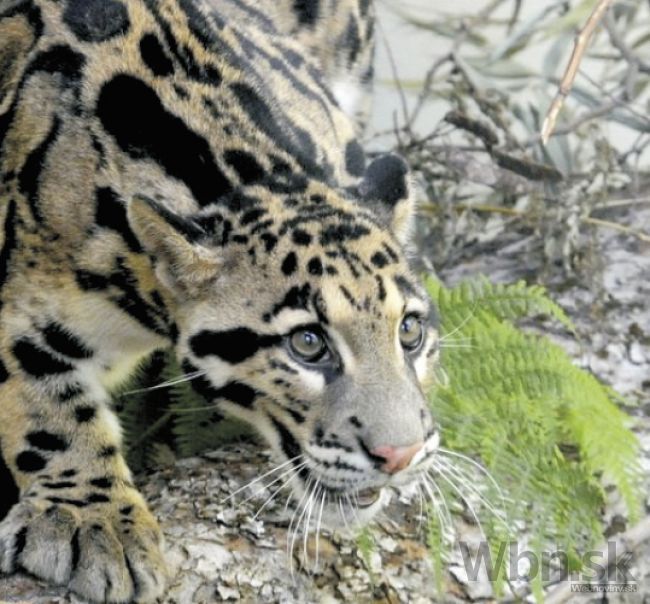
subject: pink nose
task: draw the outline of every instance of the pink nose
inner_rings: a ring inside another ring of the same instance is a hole
[[[371,451],[372,455],[385,459],[386,463],[381,466],[381,470],[390,474],[394,474],[402,470],[407,467],[417,452],[421,450],[423,446],[423,442],[418,442],[412,445],[400,447],[384,446],[378,447]]]

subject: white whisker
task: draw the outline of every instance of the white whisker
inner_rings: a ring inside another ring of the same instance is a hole
[[[299,525],[304,514],[306,504],[311,488],[314,479],[310,476],[307,481],[304,492],[292,515],[287,534],[287,555],[290,560],[290,567],[291,575],[293,578],[293,553]],[[294,528],[294,523],[299,512],[300,514]]]
[[[427,474],[423,474],[421,477],[423,486],[427,492],[438,517],[441,529],[445,534],[454,532],[453,525],[453,521],[443,493],[434,480],[431,480]],[[433,492],[433,488],[438,493],[438,498]]]
[[[468,463],[485,476],[491,483],[504,503],[505,504],[506,499],[502,490],[490,472],[482,465],[467,455],[447,449],[439,446],[437,450],[441,454],[459,459]]]
[[[338,500],[341,516],[347,531],[352,532],[347,520],[347,516],[345,512],[344,507],[343,499],[339,494],[338,496]]]
[[[292,469],[292,474],[274,491],[257,511],[253,517],[255,520],[267,506],[270,502],[274,500],[276,496],[292,482],[298,477],[300,472],[301,466]],[[277,481],[276,479],[269,487]]]
[[[274,485],[279,481],[286,475],[296,471],[300,471],[307,463],[307,461],[303,461],[302,463],[297,466],[290,468],[282,473],[279,477],[275,478],[272,482],[267,485],[265,485],[247,497],[247,498],[240,502],[239,506],[240,506],[246,503]]]
[[[462,468],[455,466],[441,464],[442,460],[436,460],[435,467],[434,469],[440,470],[444,468],[450,474],[455,472],[455,477],[461,486],[465,487],[470,493],[475,495],[479,500],[480,502],[490,513],[507,527],[504,516],[504,512],[496,509],[493,505],[483,494],[473,481],[471,476],[463,472]]]
[[[265,473],[242,486],[221,501],[222,504],[225,503],[235,496],[243,490],[285,467],[290,464],[299,459],[303,455],[298,455],[273,468]]]
[[[442,343],[440,346],[441,349],[462,349],[460,348],[469,349],[475,349],[478,347],[477,346],[470,344],[464,344],[446,343]]]
[[[316,542],[315,553],[314,572],[316,572],[318,568],[319,558],[319,539],[322,519],[324,507],[326,501],[327,495],[327,490],[322,488],[322,495],[320,508],[316,528]]]
[[[305,503],[301,506],[302,510],[298,518],[294,528],[292,536],[289,550],[291,559],[293,565],[293,554],[295,547],[295,543],[297,538],[298,532],[308,508],[310,501],[311,496],[317,484],[310,478],[308,486],[305,491],[306,499],[303,497]],[[301,501],[302,504],[302,498]]]
[[[435,468],[439,471],[439,476],[456,492],[465,504],[473,517],[477,525],[482,536],[487,539],[486,534],[483,529],[479,518],[474,508],[471,503],[459,487],[454,482],[452,479],[453,477],[448,474],[448,469],[439,465]]]
[[[170,387],[184,382],[188,382],[192,380],[205,375],[207,371],[203,370],[200,370],[185,374],[160,383],[153,386],[131,390],[120,394],[120,396],[124,396],[154,391]]]
[[[440,340],[442,341],[449,338],[459,331],[474,315],[475,310],[476,306],[475,302],[474,306],[468,315],[450,332],[441,337]]]
[[[303,543],[303,551],[304,557],[303,564],[306,566],[308,559],[308,550],[307,546],[308,544],[309,528],[314,505],[314,498],[319,490],[320,488],[320,479],[316,479],[316,482],[313,489],[308,502],[308,506],[309,508],[307,513],[305,516],[304,528]]]

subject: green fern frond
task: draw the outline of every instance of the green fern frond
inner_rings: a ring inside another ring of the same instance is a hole
[[[435,279],[428,279],[427,287],[442,316],[441,361],[449,378],[449,387],[435,389],[431,396],[432,411],[442,427],[443,442],[447,448],[474,456],[489,470],[506,494],[505,511],[510,523],[525,522],[539,540],[552,538],[567,550],[580,549],[601,536],[600,512],[605,501],[602,477],[616,485],[633,519],[640,509],[639,469],[639,444],[629,429],[630,418],[616,406],[617,397],[591,375],[575,366],[563,350],[546,338],[524,332],[512,323],[518,319],[541,314],[554,318],[571,330],[572,324],[561,309],[547,298],[542,288],[521,283],[513,285],[491,285],[485,280],[448,289]],[[452,338],[463,345],[445,347],[445,333]],[[491,490],[492,501],[498,501],[497,493]]]
[[[462,283],[457,287],[448,290],[435,280],[429,280],[428,287],[430,294],[449,312],[442,315],[443,324],[457,326],[464,320],[475,315],[479,318],[516,321],[514,320],[541,315],[546,315],[558,321],[571,332],[576,329],[562,308],[549,298],[545,288],[539,285],[528,286],[523,280],[513,284],[491,284],[485,277]]]

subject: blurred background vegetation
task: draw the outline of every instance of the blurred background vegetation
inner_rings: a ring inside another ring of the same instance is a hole
[[[585,22],[597,1],[509,0],[437,2],[430,0],[379,1],[380,22],[377,95],[369,145],[378,147],[395,146],[420,170],[426,199],[423,209],[432,219],[419,221],[424,245],[437,268],[452,264],[468,240],[498,238],[504,229],[527,229],[537,234],[545,259],[570,271],[593,271],[593,262],[580,242],[580,234],[599,229],[618,229],[635,235],[641,242],[650,243],[650,225],[626,223],[626,212],[631,205],[649,205],[650,83],[650,4],[636,0],[614,2],[594,36],[549,145],[543,146],[538,133],[566,66],[577,31]]]

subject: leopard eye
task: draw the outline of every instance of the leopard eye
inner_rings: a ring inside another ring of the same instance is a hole
[[[412,314],[404,317],[400,326],[399,333],[400,341],[403,348],[409,352],[415,352],[421,345],[424,338],[424,330],[421,319],[417,316]]]
[[[303,328],[295,331],[290,335],[289,342],[292,352],[303,361],[312,363],[320,361],[328,353],[327,345],[323,336],[314,328]]]

